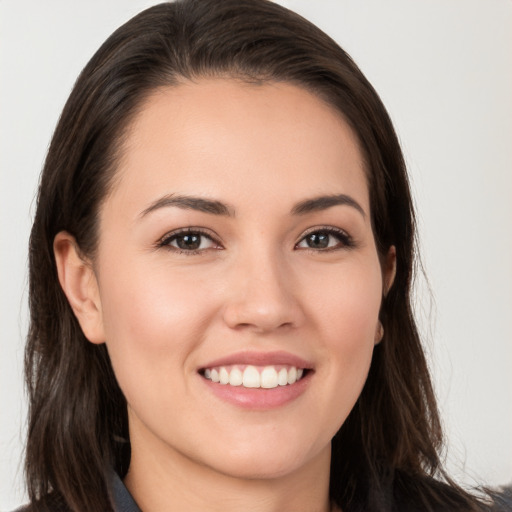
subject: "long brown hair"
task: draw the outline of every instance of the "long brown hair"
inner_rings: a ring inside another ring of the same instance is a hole
[[[30,239],[30,323],[25,364],[30,403],[26,457],[26,477],[33,510],[48,510],[47,494],[55,496],[73,510],[110,510],[109,474],[112,469],[124,477],[130,460],[126,403],[113,372],[105,346],[88,343],[59,285],[52,246],[55,235],[63,229],[74,235],[83,254],[95,258],[99,207],[112,187],[126,129],[148,95],[157,88],[204,77],[225,77],[257,82],[282,81],[295,84],[324,99],[343,116],[357,134],[365,157],[374,235],[382,256],[394,244],[397,254],[397,273],[393,287],[383,301],[380,315],[386,334],[375,350],[368,379],[357,404],[332,441],[331,499],[346,511],[417,510],[481,510],[477,501],[446,478],[440,460],[442,433],[428,369],[411,309],[410,295],[415,257],[415,222],[405,165],[395,131],[379,96],[348,55],[335,42],[307,20],[267,0],[184,0],[158,5],[144,11],[114,32],[95,54],[80,75],[62,113],[48,152],[40,182],[37,209]]]

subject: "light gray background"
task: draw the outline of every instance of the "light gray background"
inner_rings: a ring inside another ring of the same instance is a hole
[[[395,122],[409,165],[418,212],[423,260],[434,297],[429,296],[424,278],[418,281],[418,311],[449,441],[448,468],[466,486],[476,483],[499,484],[512,480],[512,50],[512,4],[511,0],[323,0],[319,1],[291,0],[282,3],[306,16],[334,37],[354,58],[381,95]],[[23,340],[26,329],[26,248],[38,175],[57,118],[78,73],[104,39],[120,24],[153,2],[145,0],[90,0],[86,2],[63,0],[0,0],[0,313],[1,321],[0,394],[0,509],[7,510],[24,502],[21,457],[23,443],[25,406],[22,379]]]

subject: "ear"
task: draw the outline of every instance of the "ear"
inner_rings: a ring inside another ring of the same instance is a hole
[[[381,342],[384,335],[384,329],[382,324],[380,320],[378,320],[376,330],[375,329],[374,345],[378,345]]]
[[[395,246],[390,246],[390,247],[384,261],[382,269],[383,277],[383,296],[385,297],[391,288],[394,282],[396,274],[396,250]]]
[[[86,338],[93,343],[100,344],[105,341],[103,325],[101,304],[97,280],[91,262],[82,256],[75,238],[63,230],[56,235],[53,246],[59,280],[61,286],[78,321]]]
[[[383,296],[385,297],[394,283],[396,272],[396,250],[395,246],[391,246],[386,256],[382,261]],[[376,327],[374,341],[375,346],[382,341],[384,334],[384,328],[380,319],[379,319]]]

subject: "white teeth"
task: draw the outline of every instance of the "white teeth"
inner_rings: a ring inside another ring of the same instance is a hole
[[[278,377],[277,372],[274,367],[265,367],[261,374],[261,388],[274,388],[278,386]]]
[[[278,383],[280,386],[284,386],[288,384],[288,373],[286,369],[287,368],[283,368],[279,371],[278,378]]]
[[[227,368],[221,367],[219,373],[219,378],[220,384],[224,384],[224,385],[229,383],[230,376],[226,369]]]
[[[247,366],[243,373],[243,386],[247,388],[260,388],[260,375],[257,369],[253,366]]]
[[[229,384],[232,386],[238,386],[242,385],[243,381],[243,377],[242,372],[237,368],[233,368],[230,374],[229,380]]]
[[[295,367],[291,367],[289,371],[288,372],[288,384],[292,384],[296,382],[297,378],[297,370]]]
[[[242,386],[246,388],[261,388],[270,389],[293,384],[302,378],[304,371],[303,369],[294,367],[282,367],[278,370],[273,366],[258,367],[251,365],[246,366],[243,372],[238,366],[234,365],[226,367],[210,368],[204,370],[204,377],[216,383],[233,386]]]

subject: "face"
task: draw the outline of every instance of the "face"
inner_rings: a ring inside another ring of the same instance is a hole
[[[218,79],[159,90],[151,96],[131,127],[118,169],[118,180],[101,209],[98,253],[94,265],[102,336],[95,341],[106,341],[116,376],[128,402],[133,450],[150,450],[158,457],[178,458],[225,474],[249,477],[270,477],[288,474],[329,453],[331,440],[356,402],[367,376],[378,331],[378,314],[388,270],[382,270],[371,229],[369,197],[363,161],[355,135],[338,113],[310,93],[288,84],[253,85]]]

